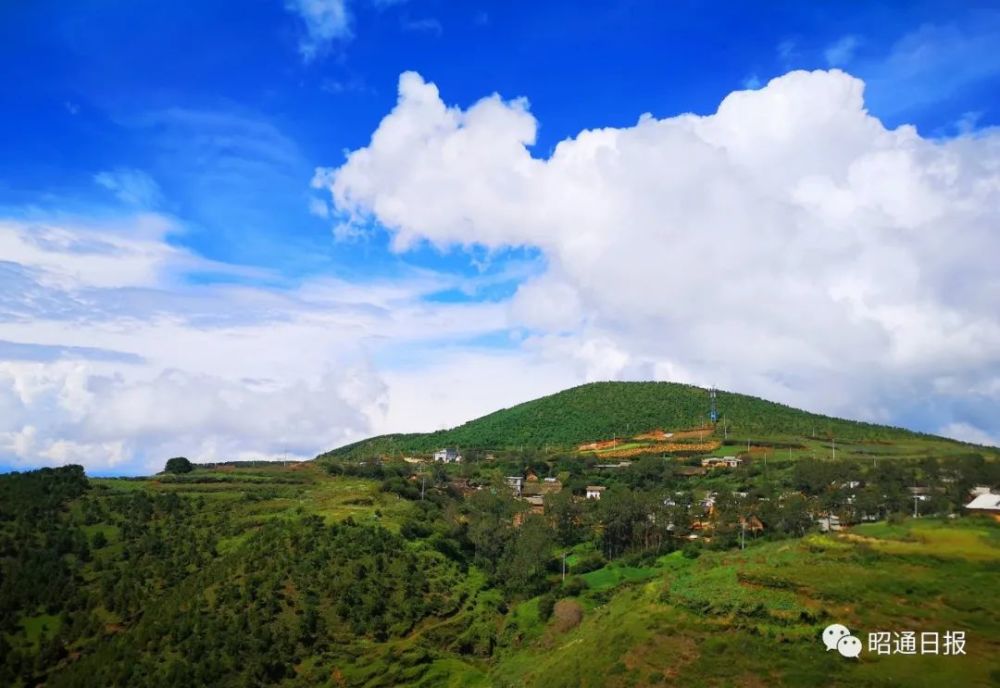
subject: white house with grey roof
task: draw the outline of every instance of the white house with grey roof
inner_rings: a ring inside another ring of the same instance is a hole
[[[457,448],[443,448],[434,453],[434,462],[453,463],[461,462],[462,458]]]

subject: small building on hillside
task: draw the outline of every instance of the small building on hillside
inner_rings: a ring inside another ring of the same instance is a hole
[[[435,452],[433,457],[435,462],[450,463],[456,463],[461,462],[462,458],[457,448],[444,448]]]
[[[819,514],[815,517],[815,521],[819,527],[821,532],[840,531],[842,527],[841,521],[838,515],[828,513]]]
[[[505,478],[508,485],[516,496],[520,496],[522,494],[524,483],[524,478],[520,476],[509,476]]]
[[[975,498],[984,495],[989,495],[992,491],[990,487],[982,485],[972,487],[970,491],[970,497]]]
[[[587,486],[585,495],[586,499],[601,500],[602,495],[606,488],[603,486]]]
[[[721,467],[732,468],[738,468],[742,463],[742,459],[735,457],[709,457],[701,460],[701,466],[708,468],[717,468]]]
[[[741,528],[746,530],[755,535],[758,534],[764,530],[764,526],[757,516],[752,515],[748,518],[741,516],[739,517],[739,521]]]
[[[965,505],[965,509],[972,514],[982,514],[991,516],[1000,523],[1000,494],[987,493],[976,496],[970,503]]]

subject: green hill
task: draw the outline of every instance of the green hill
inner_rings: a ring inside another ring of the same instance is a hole
[[[695,386],[664,382],[600,382],[580,386],[492,413],[452,429],[429,433],[384,435],[341,447],[317,458],[352,458],[400,452],[428,452],[446,446],[489,449],[513,449],[571,448],[583,442],[625,437],[656,429],[677,430],[707,425],[710,406],[709,391]],[[716,434],[721,434],[723,417],[730,437],[753,438],[835,438],[839,441],[879,441],[932,437],[903,429],[843,419],[812,413],[744,394],[717,391],[717,409],[721,419]]]

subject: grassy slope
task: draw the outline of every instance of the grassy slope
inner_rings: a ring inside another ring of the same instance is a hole
[[[994,613],[1000,598],[996,585],[1000,554],[1000,527],[986,522],[945,522],[926,520],[889,528],[882,524],[858,527],[854,537],[813,535],[805,539],[759,545],[742,552],[710,553],[692,561],[676,553],[661,558],[649,581],[623,586],[605,603],[599,594],[581,600],[588,609],[580,626],[560,636],[541,626],[527,604],[507,622],[521,625],[512,635],[524,639],[500,658],[493,673],[496,686],[616,686],[679,685],[690,687],[722,685],[751,686],[989,685],[1000,680],[1000,619]],[[966,631],[966,656],[871,656],[867,651],[867,631]],[[823,628],[834,621],[844,623],[861,638],[866,650],[859,662],[825,652],[818,638]],[[587,576],[603,581],[611,576],[597,571]]]
[[[472,447],[488,449],[561,447],[568,448],[584,442],[632,435],[658,428],[673,430],[705,425],[709,407],[708,392],[702,388],[666,382],[605,382],[585,385],[498,411],[449,430],[423,434],[402,434],[381,436],[336,449],[319,457],[363,458],[372,455],[431,451],[446,446]],[[828,417],[745,395],[718,391],[717,407],[724,417],[731,437],[836,438],[840,440],[919,440],[933,437],[901,429]]]

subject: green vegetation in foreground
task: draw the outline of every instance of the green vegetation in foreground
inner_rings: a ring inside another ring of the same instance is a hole
[[[1000,485],[997,462],[982,457],[883,461],[775,461],[689,479],[673,474],[671,461],[649,456],[609,476],[577,459],[525,457],[428,470],[397,462],[192,467],[190,471],[141,479],[87,479],[79,466],[0,476],[0,686],[367,686],[757,686],[761,685],[934,686],[946,681],[978,687],[1000,679],[1000,619],[997,615],[1000,525],[975,517],[906,519],[912,504],[907,487],[918,481],[932,493],[921,513],[953,514],[972,484]],[[866,657],[855,663],[824,651],[818,633],[833,620],[858,631],[966,631],[965,657]],[[502,478],[529,467],[540,476],[561,475],[566,489],[546,498],[546,515],[527,515]],[[888,514],[889,520],[858,525],[838,535],[819,535],[813,515],[834,510],[849,524],[867,513]],[[738,549],[740,514],[758,516],[766,530]],[[571,498],[600,477],[609,488],[599,502]],[[688,542],[695,518],[711,522],[711,538]],[[688,510],[711,492],[717,497],[713,514]]]
[[[327,452],[320,459],[396,456],[402,453],[428,453],[446,446],[485,450],[522,449],[571,449],[582,443],[619,437],[623,438],[658,428],[674,430],[702,426],[707,423],[709,406],[708,391],[694,386],[663,382],[604,382],[584,385],[495,412],[452,429],[424,434],[401,434],[380,436]],[[925,446],[938,445],[951,451],[961,447],[960,443],[902,429],[824,416],[746,395],[720,391],[717,395],[717,411],[724,417],[729,436],[737,444],[748,439],[781,438],[801,449],[803,439],[811,440],[836,438],[838,442],[917,441]],[[720,427],[715,430],[717,438],[724,433]]]
[[[707,552],[692,560],[677,552],[657,559],[650,580],[620,587],[608,598],[606,591],[586,592],[579,600],[590,609],[578,627],[559,633],[556,624],[524,613],[508,617],[506,635],[526,640],[501,650],[492,674],[496,686],[516,686],[792,686],[989,686],[1000,680],[1000,591],[1000,527],[990,521],[962,520],[909,520],[887,529],[884,524],[864,525],[845,535],[812,535],[800,540],[760,544],[743,551]],[[867,631],[966,631],[966,656],[872,656],[866,651],[858,662],[825,652],[819,638],[824,626],[842,622],[865,640]],[[603,576],[601,569],[586,576]]]

